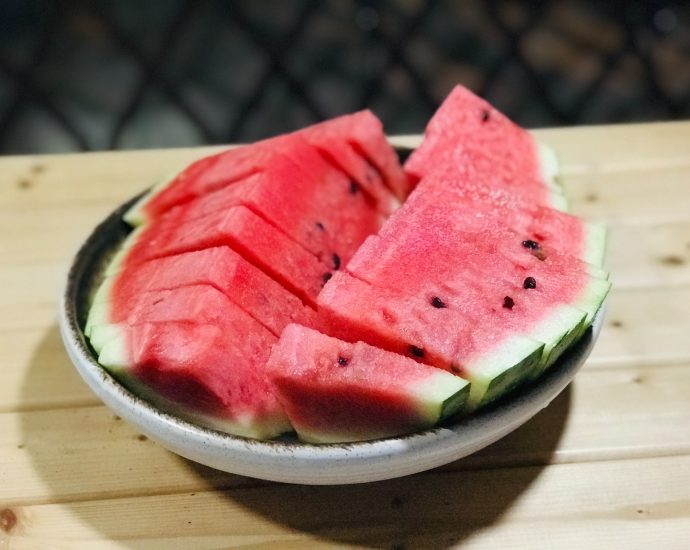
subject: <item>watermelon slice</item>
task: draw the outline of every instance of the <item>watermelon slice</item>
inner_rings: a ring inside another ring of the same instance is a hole
[[[333,334],[349,340],[357,338],[461,374],[473,383],[468,406],[478,407],[549,366],[592,320],[611,284],[591,274],[587,264],[574,255],[563,254],[528,239],[506,226],[503,219],[485,211],[464,212],[457,207],[450,194],[444,201],[435,188],[430,198],[425,195],[426,188],[423,182],[403,207],[390,218],[378,236],[369,238],[345,268],[362,282],[340,274],[329,283],[319,297],[319,308]]]
[[[448,175],[456,169],[471,166],[479,172],[492,175],[494,180],[504,188],[525,196],[536,204],[554,206],[563,201],[558,175],[558,161],[552,150],[537,141],[530,133],[516,125],[491,105],[462,86],[456,86],[428,123],[423,142],[412,154],[405,163],[405,171],[413,185],[426,176],[436,171]],[[554,203],[553,194],[558,197]]]
[[[364,281],[340,272],[327,284],[319,298],[321,325],[328,333],[347,341],[364,341],[370,344],[452,372],[470,381],[471,385],[467,408],[471,410],[497,399],[533,375],[542,365],[545,344],[515,331],[495,331],[490,325],[487,314],[482,319],[478,310],[470,309],[471,315],[462,309],[434,306],[432,300],[427,301],[393,290],[375,287]]]
[[[399,201],[404,201],[409,193],[410,187],[407,177],[401,168],[396,154],[386,139],[380,120],[369,109],[341,116],[307,128],[302,131],[307,139],[313,144],[318,146],[330,155],[334,162],[351,175],[371,196],[378,197],[382,194],[379,181],[383,182]],[[342,156],[342,145],[333,146],[339,135],[368,165],[367,171],[362,174],[361,167],[353,164],[351,155]],[[384,192],[378,202],[384,205],[390,204],[390,195]]]
[[[194,285],[208,285],[220,291],[277,336],[287,324],[294,322],[311,326],[315,323],[315,311],[307,306],[277,283],[228,247],[216,247],[148,261],[128,270],[121,270],[105,278],[95,295],[85,329],[85,334],[90,335],[91,325],[112,321],[113,316],[118,317],[118,312],[113,310],[115,304],[132,304],[144,291],[165,290]]]
[[[106,270],[106,278],[95,295],[85,330],[102,363],[124,382],[163,407],[202,424],[249,437],[272,437],[294,427],[302,440],[320,443],[374,439],[424,429],[461,409],[468,412],[493,401],[546,370],[590,325],[610,287],[603,265],[605,230],[562,212],[567,204],[557,179],[558,163],[553,153],[482,100],[457,87],[428,125],[424,143],[410,157],[403,172],[375,117],[367,110],[201,160],[159,184],[125,215],[134,228]]]
[[[143,391],[147,398],[178,415],[233,434],[259,438],[272,437],[290,430],[290,426],[266,376],[265,365],[271,348],[277,338],[217,290],[204,286],[149,293],[130,309],[126,319],[116,324],[94,327],[93,332],[103,329],[110,333],[99,354],[99,362],[117,378],[134,391]]]
[[[174,215],[163,217],[154,224],[137,229],[128,237],[127,242],[112,262],[111,267],[106,273],[110,274],[124,266],[129,269],[147,260],[220,246],[228,246],[312,307],[315,303],[316,297],[326,280],[331,276],[333,268],[321,262],[312,254],[243,205],[212,213],[200,219],[181,221]]]
[[[267,371],[286,412],[299,437],[305,441],[321,443],[367,440],[403,434],[430,427],[461,409],[469,389],[468,382],[440,370],[418,364],[407,358],[361,343],[347,343],[298,325],[288,325],[274,348],[267,366]]]
[[[398,205],[390,190],[379,182],[384,183],[402,198],[406,197],[407,179],[383,133],[381,123],[368,110],[327,121],[291,134],[276,137],[200,159],[176,176],[164,180],[144,196],[123,218],[132,225],[141,225],[159,216],[171,208],[228,186],[267,169],[278,159],[290,157],[295,145],[309,143],[350,176],[357,183],[347,187],[357,190],[361,187],[374,206],[386,216]],[[309,173],[313,167],[308,161],[303,168]]]
[[[382,216],[367,203],[361,193],[352,193],[349,180],[340,172],[332,168],[309,146],[292,147],[290,156],[274,158],[272,165],[263,171],[234,184],[169,210],[163,218],[189,221],[203,218],[211,214],[237,206],[244,206],[278,229],[326,263],[336,263],[333,268],[348,260],[367,235],[377,232],[383,221]],[[310,171],[301,170],[300,164],[310,164]],[[309,162],[295,163],[306,158]]]

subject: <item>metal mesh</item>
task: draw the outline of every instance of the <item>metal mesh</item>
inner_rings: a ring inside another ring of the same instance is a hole
[[[682,118],[690,114],[690,8],[681,2],[590,2],[579,0],[518,2],[470,0],[349,2],[343,1],[149,1],[51,2],[47,0],[6,0],[0,4],[0,153],[12,153],[175,146],[250,140],[293,129],[330,116],[367,107],[378,113],[390,133],[418,132],[452,86],[461,81],[491,101],[524,126],[541,126]]]

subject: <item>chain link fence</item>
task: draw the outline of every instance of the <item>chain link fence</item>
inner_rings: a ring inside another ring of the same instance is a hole
[[[461,82],[487,98],[520,123],[530,127],[686,118],[690,113],[690,6],[687,2],[501,1],[497,0],[303,1],[123,0],[80,2],[40,0],[5,0],[0,3],[0,150],[1,154],[179,146],[246,141],[286,131],[332,116],[369,107],[381,117],[389,133],[420,132],[431,113],[455,83]]]

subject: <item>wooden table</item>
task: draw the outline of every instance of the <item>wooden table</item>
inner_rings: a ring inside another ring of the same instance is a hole
[[[573,209],[580,216],[610,223],[609,265],[615,287],[609,299],[606,324],[593,355],[569,389],[524,427],[482,452],[442,468],[406,478],[358,486],[316,487],[281,485],[218,472],[186,461],[147,440],[101,405],[77,375],[63,350],[56,324],[57,301],[68,263],[80,242],[106,213],[165,173],[209,152],[205,149],[2,158],[0,166],[0,548],[94,548],[109,547],[214,548],[252,545],[297,548],[324,546],[509,548],[688,548],[690,544],[690,122],[539,131],[539,137],[558,148]]]

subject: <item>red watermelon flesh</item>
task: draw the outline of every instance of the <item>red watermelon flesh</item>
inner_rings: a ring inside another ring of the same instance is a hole
[[[306,303],[313,306],[317,295],[324,283],[331,275],[331,268],[318,261],[316,257],[255,214],[246,208],[240,206],[210,214],[204,218],[180,222],[173,217],[164,217],[142,231],[130,249],[123,263],[123,270],[147,260],[220,246],[228,246],[267,274]]]
[[[382,213],[387,214],[391,209],[391,194],[382,188],[377,188],[373,170],[380,171],[387,185],[400,187],[407,184],[407,180],[394,152],[385,138],[380,122],[370,112],[362,112],[330,120],[312,127],[291,134],[274,137],[245,146],[235,148],[197,161],[171,180],[165,187],[146,196],[125,216],[126,220],[138,225],[159,216],[171,208],[244,179],[269,167],[275,158],[289,155],[295,144],[307,144],[306,137],[311,145],[335,155],[342,153],[344,146],[350,144],[353,153],[361,158],[359,162],[351,155],[342,161],[346,166],[336,163],[365,189],[370,199]],[[333,138],[336,134],[340,136],[342,145],[337,144]]]
[[[352,193],[349,180],[340,172],[321,159],[313,148],[306,146],[293,147],[289,156],[276,156],[265,170],[233,185],[205,195],[185,204],[170,209],[164,216],[184,221],[199,219],[218,211],[241,205],[246,207],[269,223],[274,225],[333,269],[337,269],[341,262],[346,262],[365,238],[379,229],[383,221],[381,214],[370,206],[361,193]]]
[[[313,327],[315,320],[315,311],[307,306],[277,283],[228,247],[215,247],[147,261],[130,269],[122,270],[108,278],[95,298],[93,303],[106,302],[117,304],[131,304],[146,291],[165,290],[194,285],[208,285],[220,291],[277,336],[287,324],[294,322]]]
[[[114,300],[108,304],[108,316],[105,322],[111,324],[123,324],[130,325],[159,322],[196,322],[200,324],[208,324],[221,323],[228,309],[237,307],[220,291],[209,285],[193,285],[170,289],[145,291],[132,297],[127,301]]]
[[[412,233],[416,230],[417,218],[409,215],[410,209],[422,206],[431,210],[439,208],[444,211],[451,210],[460,218],[481,219],[492,218],[519,234],[525,239],[536,240],[542,245],[584,260],[593,259],[597,264],[600,260],[601,254],[592,253],[592,247],[604,246],[603,237],[600,244],[590,242],[589,227],[580,218],[546,207],[534,205],[520,197],[499,189],[475,183],[440,177],[434,175],[424,179],[408,200],[404,211],[394,214],[394,218],[381,229],[380,235],[399,234],[401,224],[406,225]]]
[[[541,246],[537,250],[525,247],[523,236],[506,227],[491,216],[455,216],[453,212],[443,220],[439,208],[433,208],[431,216],[425,216],[423,210],[418,210],[405,219],[410,224],[382,237],[370,237],[346,267],[347,271],[377,286],[392,288],[418,295],[425,292],[428,284],[461,286],[468,276],[479,278],[489,274],[495,274],[504,278],[533,276],[557,286],[556,303],[566,303],[574,299],[589,280],[587,265],[575,257]]]
[[[479,201],[488,201],[511,206],[521,205],[534,207],[541,206],[552,208],[562,211],[567,210],[566,199],[562,193],[546,186],[542,182],[521,178],[515,178],[506,183],[500,173],[492,171],[490,163],[492,159],[488,159],[487,165],[483,166],[480,160],[481,155],[468,153],[462,150],[452,153],[454,158],[452,164],[439,164],[424,176],[424,181],[432,179],[441,190],[445,185],[448,192],[455,196],[472,198]]]
[[[123,217],[126,222],[134,226],[143,225],[160,216],[172,208],[184,204],[206,194],[243,180],[261,171],[266,162],[270,160],[270,153],[262,151],[255,151],[250,146],[233,149],[224,154],[233,154],[234,162],[230,163],[231,169],[224,166],[222,153],[203,158],[195,162],[170,180],[165,180],[145,194]]]
[[[451,310],[440,310],[429,306],[429,302],[416,296],[383,287],[376,287],[364,280],[339,271],[325,286],[318,299],[319,326],[330,335],[349,342],[362,341],[374,346],[427,363],[446,370],[453,370],[461,346],[467,346],[477,338],[491,337],[491,333],[477,334],[472,320],[468,316],[459,317],[457,323],[450,323]]]
[[[242,436],[262,438],[273,437],[290,430],[290,425],[266,375],[265,366],[268,354],[276,338],[238,308],[225,310],[226,315],[221,321],[211,324],[192,322],[170,322],[146,323],[125,327],[119,339],[110,341],[100,354],[99,361],[126,385],[173,413],[205,425]]]
[[[391,190],[406,185],[406,177],[394,151],[385,139],[380,122],[369,111],[362,111],[348,116],[330,120],[305,128],[301,133],[313,146],[317,147],[328,160],[350,176],[356,183],[355,190],[361,187],[375,202],[382,213],[387,215],[400,204]],[[380,159],[378,167],[370,160],[372,156]],[[393,182],[389,188],[388,181]],[[394,157],[396,162],[390,162]]]
[[[341,271],[326,285],[319,297],[319,314],[322,327],[331,334],[346,341],[364,341],[370,344],[455,373],[470,381],[472,385],[468,406],[474,408],[496,398],[528,378],[542,364],[544,343],[516,332],[514,328],[498,325],[498,317],[491,314],[490,297],[475,296],[466,291],[465,301],[459,297],[438,308],[432,300],[421,299],[408,293],[375,286]]]
[[[409,193],[410,188],[407,178],[400,165],[397,155],[386,139],[380,120],[369,109],[341,116],[304,130],[306,134],[318,135],[328,124],[330,132],[339,134],[345,137],[349,144],[374,168],[380,173],[383,180],[396,197],[401,201],[405,199]]]
[[[540,160],[536,141],[530,133],[516,125],[491,105],[462,86],[456,86],[428,123],[422,144],[414,151],[405,164],[405,171],[413,184],[438,169],[446,170],[469,163],[475,165],[478,170],[493,173],[497,180],[503,181],[508,188],[521,189],[523,182],[538,182],[548,187]]]
[[[207,285],[196,285],[167,290],[151,291],[136,295],[131,302],[112,304],[109,321],[113,336],[102,348],[98,361],[112,368],[119,367],[157,391],[164,397],[201,413],[213,416],[229,416],[221,414],[228,407],[234,415],[253,408],[251,400],[255,400],[256,411],[261,411],[267,403],[274,414],[280,408],[271,392],[264,369],[270,350],[277,338],[219,291]],[[198,342],[189,338],[190,334],[201,338]],[[173,333],[179,340],[168,338]],[[206,350],[209,345],[217,349]],[[219,329],[217,333],[209,328]]]
[[[354,344],[345,342],[297,325],[289,325],[274,348],[267,366],[267,371],[287,414],[301,439],[318,443],[367,440],[407,433],[430,427],[460,409],[467,395],[468,383],[443,371],[418,364],[411,360],[359,342]]]

